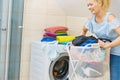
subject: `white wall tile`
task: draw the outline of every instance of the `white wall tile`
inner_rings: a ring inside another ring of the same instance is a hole
[[[69,28],[69,33],[67,34],[72,35],[76,35],[76,36],[80,35],[81,28],[82,28],[86,19],[85,17],[78,17],[68,16],[67,19],[67,25]]]
[[[48,9],[57,9],[61,7],[58,5],[58,4],[55,0],[48,0],[48,1],[47,5]]]
[[[48,9],[47,12],[48,16],[52,16],[50,15],[55,16],[66,16],[66,14],[60,9]]]
[[[48,16],[47,19],[47,24],[48,28],[50,26],[57,26],[66,25],[66,16]]]
[[[29,74],[29,70],[30,66],[29,67],[30,63],[31,62],[25,62],[25,61],[21,63],[22,65],[20,66],[24,68],[21,70],[22,75],[25,76],[29,76],[28,72]]]
[[[25,10],[32,10],[35,11],[33,10],[46,9],[47,7],[47,0],[25,0],[25,4],[24,2],[25,6]]]
[[[33,14],[25,14],[24,17],[25,15],[24,20],[24,29],[31,30],[37,30],[35,29],[40,30],[41,30],[42,27],[42,29],[46,26],[47,20],[47,15]]]
[[[47,14],[50,15],[57,16],[55,15],[60,16],[65,16],[65,12],[61,9],[63,8],[60,8],[60,7],[56,1],[54,0],[48,0],[47,7],[48,7],[47,10]]]

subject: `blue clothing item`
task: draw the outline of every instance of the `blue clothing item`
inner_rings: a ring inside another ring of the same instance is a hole
[[[111,79],[109,80],[120,80],[120,56],[112,55],[111,53],[110,58],[110,73],[111,73],[110,77]],[[119,51],[119,53],[120,53],[120,52]]]
[[[51,42],[57,40],[55,38],[47,37],[43,37],[41,40],[41,42]]]
[[[96,41],[91,39],[89,40],[88,40],[82,43],[80,46],[87,46],[85,45],[91,46],[89,44],[95,43]]]
[[[104,22],[98,23],[96,23],[95,20],[95,15],[92,15],[91,19],[85,22],[85,26],[91,33],[95,34],[98,38],[102,38],[111,40],[112,41],[116,39],[116,38],[120,36],[113,30],[115,29],[119,27],[120,27],[120,21],[116,18],[113,20],[109,22],[108,19],[108,18],[111,13],[109,12],[107,12],[105,17],[103,21]],[[112,54],[120,56],[120,46],[118,46],[111,48],[111,52],[110,50],[111,54]]]

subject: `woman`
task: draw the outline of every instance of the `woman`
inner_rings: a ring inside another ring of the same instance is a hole
[[[112,14],[109,12],[107,12],[107,11],[109,7],[110,1],[108,0],[88,0],[87,5],[88,5],[88,9],[91,11],[92,15],[85,23],[84,27],[82,28],[81,35],[85,35],[86,34],[88,30],[93,33],[99,38],[103,38],[108,39],[112,41],[111,43],[105,43],[99,40],[99,43],[101,47],[105,49],[110,48],[111,48],[110,53],[110,76],[111,80],[120,80],[120,23],[118,19]]]

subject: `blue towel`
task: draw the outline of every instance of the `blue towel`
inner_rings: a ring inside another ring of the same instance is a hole
[[[41,42],[51,42],[57,40],[54,38],[49,37],[45,37],[41,39]]]

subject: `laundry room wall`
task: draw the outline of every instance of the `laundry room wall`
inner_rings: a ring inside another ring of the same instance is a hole
[[[71,35],[77,35],[75,36],[79,35],[80,31],[81,28],[86,18],[87,17],[81,16],[70,16],[70,15],[68,16],[58,4],[56,0],[23,0],[25,1],[24,4],[24,15],[23,26],[22,43],[21,60],[21,65],[20,80],[29,80],[29,75],[30,69],[29,71],[30,65],[30,54],[31,42],[34,41],[40,41],[40,39],[41,39],[44,32],[44,28],[52,26],[59,26],[57,25],[67,26],[69,29],[68,34]]]

